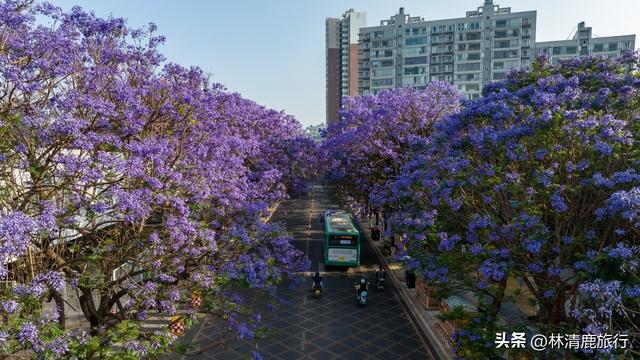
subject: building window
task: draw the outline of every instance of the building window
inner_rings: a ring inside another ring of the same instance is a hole
[[[494,22],[494,27],[497,28],[503,28],[507,26],[507,20],[498,20]]]
[[[475,71],[480,70],[481,66],[481,63],[468,63],[464,64],[457,64],[456,69],[458,71]]]
[[[472,32],[470,33],[465,33],[465,40],[479,40],[481,37],[481,33],[479,32]]]
[[[467,60],[471,61],[476,60],[480,60],[480,53],[471,53],[467,55]]]
[[[604,50],[604,44],[594,44],[593,49],[594,52],[603,52]]]
[[[494,73],[493,76],[493,80],[502,80],[506,78],[506,73],[502,72],[498,72],[500,73]]]
[[[503,38],[507,37],[507,31],[505,30],[501,30],[499,31],[495,31],[494,34],[494,38],[499,39],[499,38]]]
[[[405,65],[425,64],[427,63],[427,57],[425,56],[421,56],[423,57],[415,57],[405,58]]]
[[[495,42],[494,43],[494,48],[507,48],[511,47],[511,42],[509,41],[497,41]]]
[[[461,82],[474,81],[479,81],[480,79],[480,74],[478,73],[471,73],[467,74],[457,74],[456,76],[456,80]]]
[[[576,54],[577,52],[577,47],[575,46],[567,46],[565,49],[565,54]]]
[[[613,43],[609,43],[608,46],[608,51],[617,51],[618,49],[618,44],[614,42]]]
[[[406,28],[405,31],[405,35],[408,36],[423,34],[425,34],[427,29],[424,27],[414,27],[412,28]]]
[[[404,55],[407,56],[424,54],[428,53],[428,47],[424,46],[420,47],[414,47],[404,48],[403,51]]]
[[[383,67],[392,67],[393,65],[393,60],[375,60],[371,61],[371,66],[372,68]]]
[[[375,50],[377,51],[373,51],[371,55],[372,58],[391,57],[393,56],[393,50]]]
[[[393,70],[395,69],[391,68],[386,68],[382,69],[372,70],[372,76],[375,77],[387,77],[392,76],[394,75]]]
[[[517,50],[505,50],[501,51],[494,51],[493,54],[493,58],[496,59],[502,59],[515,58],[519,57],[519,51]]]
[[[372,86],[392,86],[393,84],[393,80],[392,78],[389,78],[385,79],[376,79],[372,80]]]
[[[479,91],[479,84],[467,84],[466,87],[466,91]]]
[[[371,47],[373,48],[388,47],[393,46],[393,41],[385,40],[383,41],[373,41]]]
[[[427,72],[427,67],[405,67],[404,69],[404,73],[405,75],[409,75],[426,74]]]
[[[561,47],[553,47],[552,54],[555,55],[560,55],[561,53]]]
[[[468,50],[471,51],[475,51],[480,50],[480,43],[469,43],[468,46]]]
[[[426,36],[423,37],[407,38],[405,40],[405,45],[409,46],[412,45],[421,45],[429,43]]]

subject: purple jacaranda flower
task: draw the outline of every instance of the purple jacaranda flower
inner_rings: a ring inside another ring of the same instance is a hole
[[[5,301],[0,301],[0,305],[5,312],[9,314],[13,313],[18,309],[19,305],[16,301],[12,300],[3,300]]]
[[[50,343],[46,344],[46,348],[52,352],[56,357],[61,357],[69,352],[69,343],[67,339],[63,338],[59,338],[52,340]]]
[[[551,203],[552,207],[556,212],[560,213],[564,212],[568,210],[568,206],[566,205],[565,201],[560,192],[555,192],[551,197]]]
[[[17,339],[20,343],[24,344],[28,343],[35,344],[38,342],[38,331],[35,325],[30,322],[26,322],[21,326],[20,330],[16,336]]]

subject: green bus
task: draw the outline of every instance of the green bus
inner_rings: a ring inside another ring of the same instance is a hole
[[[356,267],[360,265],[360,234],[355,225],[353,219],[349,213],[341,210],[328,210],[323,213],[322,219],[324,226],[324,249],[325,265],[344,266],[354,266]]]

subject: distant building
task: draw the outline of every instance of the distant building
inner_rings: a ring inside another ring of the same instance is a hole
[[[338,111],[341,107],[341,100],[343,96],[358,96],[358,35],[360,28],[366,26],[366,13],[350,9],[344,13],[341,18],[327,18],[325,23],[326,31],[326,123],[328,124],[338,119]]]
[[[512,13],[510,8],[501,8],[490,0],[486,0],[484,5],[473,11],[468,11],[465,17],[441,20],[426,21],[420,17],[412,17],[404,12],[404,8],[400,8],[399,13],[387,20],[381,21],[379,26],[367,27],[360,30],[360,49],[361,54],[359,84],[360,93],[376,93],[384,89],[407,86],[424,87],[428,82],[436,80],[447,81],[454,84],[471,99],[479,96],[482,86],[493,80],[504,79],[507,72],[514,67],[528,66],[532,59],[535,40],[536,11],[516,12]]]
[[[326,128],[327,127],[323,124],[319,125],[313,125],[309,126],[305,129],[308,136],[314,140],[316,142],[321,142],[322,140],[322,133]]]
[[[584,22],[580,22],[572,39],[567,40],[536,42],[536,54],[549,54],[552,62],[556,63],[559,61],[574,58],[578,56],[597,55],[601,55],[609,57],[616,57],[628,49],[635,49],[635,35],[626,35],[602,37],[594,37],[592,31],[592,27],[586,27]]]
[[[490,82],[504,79],[511,68],[528,67],[537,53],[548,53],[554,63],[577,56],[594,55],[619,56],[625,49],[635,49],[635,35],[601,37],[593,36],[591,28],[581,21],[573,38],[568,40],[536,42],[536,11],[512,12],[509,7],[502,8],[490,0],[485,0],[483,5],[472,11],[468,11],[465,17],[440,20],[428,20],[407,14],[402,7],[396,15],[376,26],[364,27],[364,21],[360,22],[358,66],[354,66],[354,33],[358,27],[352,26],[355,12],[349,10],[341,19],[327,19],[327,120],[336,119],[342,95],[375,94],[384,89],[411,86],[422,89],[429,81],[440,80],[452,83],[469,98],[479,97],[483,86]],[[353,71],[357,71],[358,82],[357,91],[353,88]],[[333,52],[335,57],[330,57],[331,49],[340,49]],[[344,25],[349,23],[348,32]]]

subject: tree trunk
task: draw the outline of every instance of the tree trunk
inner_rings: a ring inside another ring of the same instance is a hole
[[[565,307],[565,303],[566,297],[564,291],[560,291],[556,297],[553,303],[553,308],[552,306],[550,317],[551,323],[556,324],[566,321]]]
[[[59,317],[58,322],[61,329],[64,329],[65,327],[66,316],[64,298],[63,300],[62,293],[61,295],[58,291],[52,290],[51,291],[51,295],[55,302],[58,309]]]
[[[90,289],[84,289],[79,289],[82,293],[79,298],[80,307],[85,317],[89,322],[91,327],[91,333],[94,335],[100,325],[100,317],[95,307],[95,303],[92,295]]]

